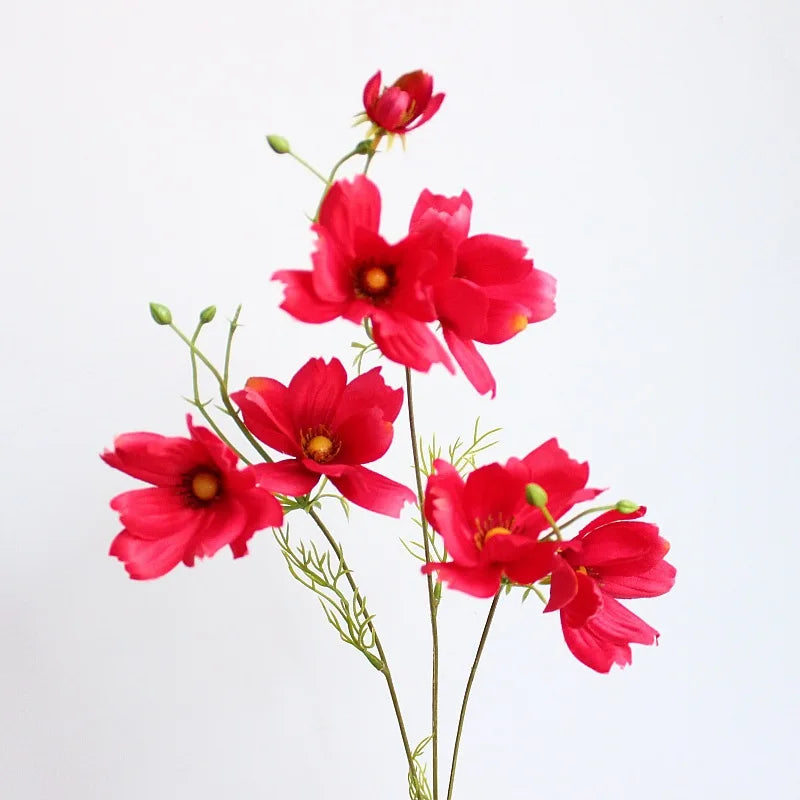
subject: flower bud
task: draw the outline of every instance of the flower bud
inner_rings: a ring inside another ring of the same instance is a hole
[[[201,324],[207,324],[211,322],[214,318],[217,310],[215,305],[211,305],[201,310],[199,317]]]
[[[615,510],[624,514],[630,514],[635,512],[640,509],[640,505],[628,499],[622,499],[616,503]]]
[[[269,145],[274,152],[278,154],[285,154],[290,152],[290,145],[287,139],[282,136],[274,134],[270,134],[266,138]]]
[[[529,504],[538,508],[542,508],[546,506],[548,501],[548,495],[544,488],[535,483],[528,483],[525,489],[526,500]]]
[[[150,312],[153,319],[158,325],[170,325],[172,322],[172,314],[168,307],[158,303],[152,302],[149,305]]]
[[[369,155],[375,148],[375,142],[371,139],[367,139],[359,142],[356,146],[355,150],[358,154],[363,155]]]

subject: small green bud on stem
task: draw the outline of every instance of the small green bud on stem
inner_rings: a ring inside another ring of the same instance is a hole
[[[615,510],[624,514],[630,514],[639,510],[640,506],[641,505],[627,499],[622,499],[616,503]]]
[[[274,134],[270,134],[266,138],[269,145],[274,152],[278,154],[288,154],[291,150],[290,145],[287,139],[282,136]]]
[[[168,307],[158,303],[152,302],[149,305],[150,312],[153,319],[158,325],[170,325],[172,322],[172,314]]]
[[[526,500],[529,504],[538,508],[543,508],[547,505],[548,499],[547,492],[539,485],[535,483],[529,483],[526,487],[525,492],[526,496]]]
[[[217,310],[215,305],[211,305],[201,310],[199,317],[201,324],[207,324],[211,322],[214,318]]]

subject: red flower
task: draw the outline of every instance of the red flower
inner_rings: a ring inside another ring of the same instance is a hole
[[[550,600],[544,611],[560,610],[563,634],[570,650],[580,661],[599,672],[608,672],[614,663],[624,666],[631,663],[630,643],[652,645],[659,636],[658,632],[618,602],[615,598],[653,597],[667,592],[674,584],[676,569],[663,559],[669,548],[668,542],[659,535],[658,527],[650,523],[635,520],[647,511],[641,506],[636,512],[627,515],[613,510],[601,515],[588,524],[577,537],[562,545],[554,561]]]
[[[187,421],[191,438],[167,437],[151,433],[127,433],[115,438],[114,451],[105,451],[101,456],[105,463],[154,486],[125,492],[112,499],[111,507],[118,512],[124,528],[111,545],[110,554],[123,561],[130,576],[135,579],[149,579],[163,576],[182,561],[192,567],[195,557],[211,556],[228,544],[236,559],[247,553],[247,542],[257,530],[282,524],[283,514],[280,504],[266,489],[257,487],[253,468],[236,469],[237,456],[219,439],[207,429],[194,426],[188,414]]]
[[[436,571],[451,587],[479,597],[488,597],[498,592],[503,576],[517,583],[528,584],[540,579],[551,571],[554,553],[558,543],[539,541],[540,533],[551,528],[540,510],[528,504],[525,495],[526,484],[536,482],[548,493],[548,510],[556,519],[577,503],[598,495],[598,490],[585,488],[588,477],[588,464],[575,462],[552,438],[520,460],[512,457],[505,466],[495,463],[476,469],[463,481],[453,466],[442,460],[435,461],[435,473],[428,478],[425,500],[425,517],[442,536],[451,561],[423,565],[423,573]]]
[[[489,234],[468,236],[473,199],[465,190],[460,197],[446,197],[423,190],[411,216],[410,232],[442,230],[456,248],[456,263],[454,273],[436,286],[434,296],[437,316],[442,324],[445,340],[451,352],[474,387],[482,394],[489,392],[496,393],[496,384],[487,364],[477,351],[474,342],[493,344],[505,341],[525,329],[528,324],[549,318],[555,311],[555,279],[547,273],[534,268],[532,260],[525,258],[527,250],[521,241]]]
[[[441,93],[433,96],[433,77],[421,70],[417,70],[401,76],[391,87],[385,87],[381,92],[381,71],[377,72],[366,84],[363,93],[363,101],[366,115],[376,127],[390,134],[404,134],[420,126],[434,115],[441,105],[445,95]]]
[[[379,458],[387,452],[393,437],[393,424],[403,403],[403,389],[392,390],[384,382],[377,367],[357,377],[348,384],[346,373],[340,361],[334,358],[328,365],[320,357],[308,361],[291,380],[288,387],[270,378],[249,378],[245,389],[231,395],[242,411],[245,423],[252,433],[269,446],[292,457],[279,462],[255,465],[259,478],[274,490],[294,496],[308,494],[324,474],[346,499],[360,506],[389,516],[399,516],[403,503],[415,501],[415,495],[408,488],[362,466]]]
[[[442,237],[425,233],[408,237],[391,246],[378,234],[381,206],[378,188],[364,176],[358,176],[352,181],[338,181],[329,190],[320,208],[319,223],[312,227],[319,237],[311,271],[287,270],[276,272],[272,278],[285,282],[286,286],[282,308],[299,320],[319,324],[341,316],[359,324],[365,316],[371,318],[375,343],[388,358],[411,368],[426,371],[437,361],[453,370],[445,349],[424,323],[436,319],[430,285],[451,274],[453,267],[453,247]]]

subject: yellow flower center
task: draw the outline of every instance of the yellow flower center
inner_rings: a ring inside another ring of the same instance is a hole
[[[387,264],[380,264],[370,260],[357,266],[354,276],[354,291],[357,296],[375,302],[379,302],[387,297],[391,293],[394,286],[394,266]]]
[[[191,491],[196,499],[207,502],[214,499],[219,494],[220,486],[220,482],[218,477],[212,473],[203,471],[193,476],[191,483]]]
[[[334,444],[332,440],[324,435],[316,435],[305,444],[305,451],[308,456],[319,463],[324,463],[330,458],[334,450]]]
[[[375,265],[366,270],[362,276],[362,283],[367,290],[372,293],[379,293],[385,290],[389,284],[390,280],[388,275],[384,269]]]
[[[500,526],[496,526],[486,531],[483,541],[484,546],[488,540],[494,536],[499,535],[508,535],[512,532],[508,528]]]

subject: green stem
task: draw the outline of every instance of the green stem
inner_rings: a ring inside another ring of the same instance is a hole
[[[541,507],[541,510],[543,515],[550,526],[557,539],[560,541],[563,539],[561,531],[548,509],[546,505]]]
[[[579,519],[587,515],[595,513],[608,511],[616,508],[616,504],[605,506],[595,507],[587,509],[577,514],[565,522],[561,524],[560,528],[562,531]]]
[[[501,589],[495,595],[489,610],[470,673],[466,685],[460,712],[453,752],[447,796],[447,800],[451,800],[457,763],[458,752],[470,694],[477,670],[488,635],[501,594]]]
[[[309,171],[323,182],[327,184],[327,179],[317,170],[311,165],[302,158],[292,151],[288,150],[289,154],[299,163]]]
[[[371,619],[368,623],[369,629],[374,638],[375,646],[383,666],[382,671],[387,684],[398,725],[411,775],[415,773],[414,756],[411,748],[395,687],[384,649],[373,622]],[[350,570],[345,561],[342,549],[314,509],[310,508],[308,512],[317,525],[335,554],[343,570],[355,597],[361,597],[359,590]],[[364,614],[369,617],[365,603],[364,605]]]
[[[329,190],[333,183],[337,172],[342,165],[351,158],[361,153],[361,147],[360,143],[354,149],[345,155],[336,162],[331,171],[327,180],[324,179],[326,184],[316,210],[313,220],[316,223],[318,220],[322,204]]]
[[[227,412],[253,447],[267,463],[273,460],[251,433],[244,424],[230,401],[225,380],[223,376],[204,354],[196,347],[195,343],[186,336],[173,322],[168,325],[190,349],[191,353],[195,355],[207,368],[217,381],[221,399]]]
[[[197,362],[197,357],[195,351],[196,342],[204,323],[199,322],[190,341],[192,348],[190,352],[192,371],[193,397],[195,406],[218,437],[245,463],[249,465],[251,463],[230,441],[222,431],[216,422],[211,416],[200,399]]]
[[[224,384],[227,389],[229,378],[229,372],[233,337],[238,325],[238,321],[242,308],[241,303],[237,308],[233,317],[230,321],[226,345],[223,376]]]
[[[431,722],[433,800],[438,800],[438,709],[439,655],[437,616],[438,602],[435,593],[433,578],[429,573],[426,577],[428,594],[432,639]],[[426,563],[430,562],[430,547],[428,529],[424,511],[424,496],[413,405],[411,370],[405,367],[407,401],[410,432],[420,514]]]

